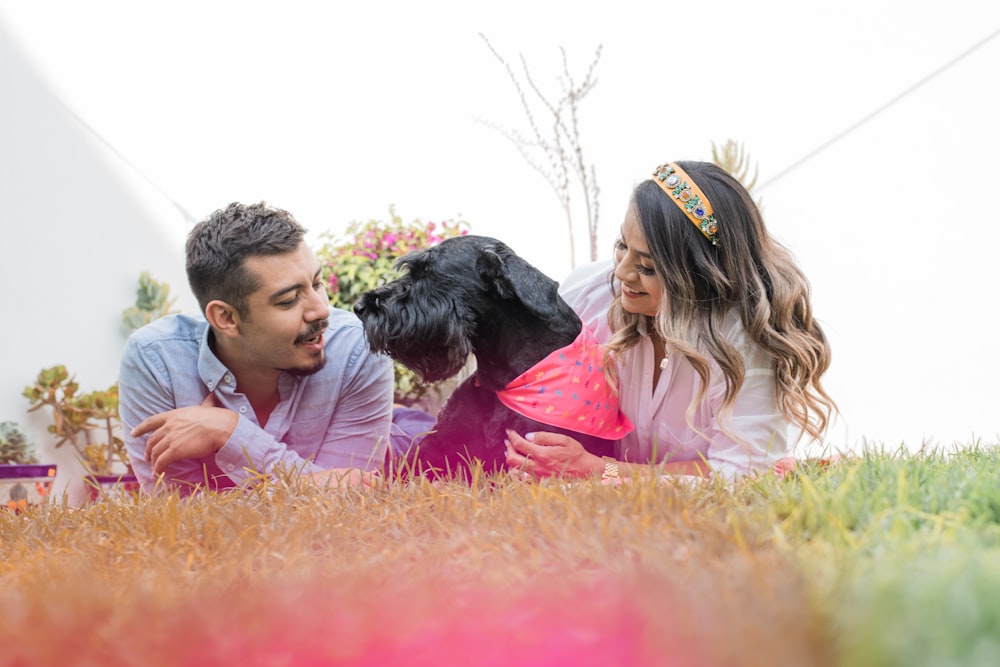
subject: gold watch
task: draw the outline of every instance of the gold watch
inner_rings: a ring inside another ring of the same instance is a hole
[[[604,462],[604,469],[602,475],[602,480],[616,480],[620,479],[619,461],[614,458],[609,456],[603,456],[602,458]]]

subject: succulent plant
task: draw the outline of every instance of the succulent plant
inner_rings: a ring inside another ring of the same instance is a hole
[[[35,452],[35,446],[30,437],[18,423],[13,421],[0,422],[0,464],[34,464],[38,462]]]

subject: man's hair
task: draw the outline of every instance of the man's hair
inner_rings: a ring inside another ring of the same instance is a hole
[[[233,202],[224,209],[217,210],[191,230],[186,241],[186,268],[190,287],[204,313],[209,302],[213,300],[221,300],[232,306],[241,318],[248,319],[248,296],[259,288],[259,277],[245,267],[244,260],[248,257],[280,254],[293,251],[300,245],[307,231],[287,211],[269,206],[264,202],[248,205]]]

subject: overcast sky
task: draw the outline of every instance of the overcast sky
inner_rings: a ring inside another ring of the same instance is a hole
[[[829,438],[834,447],[855,448],[867,440],[893,447],[1000,439],[995,266],[999,219],[991,197],[999,178],[1000,4],[978,0],[897,2],[853,0],[837,3],[713,0],[683,4],[659,2],[351,3],[181,1],[156,4],[106,0],[71,2],[0,0],[0,19],[66,106],[166,199],[197,219],[233,200],[268,202],[289,209],[313,232],[340,231],[351,221],[385,217],[391,204],[404,219],[465,218],[473,232],[498,237],[559,281],[570,268],[564,216],[551,189],[490,124],[523,129],[524,117],[506,74],[477,34],[482,31],[513,64],[523,53],[539,86],[558,96],[561,45],[573,74],[580,77],[601,44],[597,85],[579,108],[585,158],[598,169],[601,251],[608,256],[632,187],[664,160],[711,159],[711,146],[735,138],[759,166],[759,193],[771,231],[795,253],[813,284],[816,311],[830,335],[836,359],[827,381],[844,414]],[[183,222],[175,230],[178,248],[187,229]]]

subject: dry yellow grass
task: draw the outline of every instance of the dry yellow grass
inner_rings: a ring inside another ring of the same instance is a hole
[[[712,485],[675,488],[652,482],[608,488],[596,481],[565,485],[480,477],[471,484],[388,484],[376,489],[324,490],[308,483],[270,482],[244,493],[109,499],[82,509],[55,505],[22,514],[0,513],[1,665],[424,665],[833,665],[827,626],[791,556],[772,545],[771,525],[756,518],[737,493]]]

